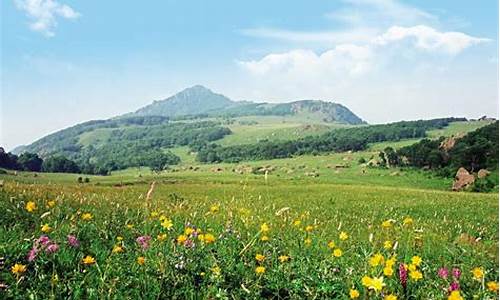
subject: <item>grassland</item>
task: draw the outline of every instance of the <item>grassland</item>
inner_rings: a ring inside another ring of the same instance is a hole
[[[23,172],[0,176],[4,186],[0,188],[0,272],[0,298],[33,299],[64,298],[111,299],[205,298],[240,299],[350,299],[358,293],[361,299],[440,299],[498,299],[496,288],[498,280],[498,193],[450,192],[451,180],[418,170],[370,168],[358,163],[358,159],[376,156],[381,145],[374,145],[366,151],[234,164],[203,165],[196,163],[186,147],[173,149],[183,160],[183,164],[157,175],[144,167],[115,172],[109,176],[87,176],[90,183],[77,183],[78,174],[36,174]],[[456,124],[445,133],[452,134],[472,129],[470,124]],[[269,170],[267,175],[248,172],[263,167]],[[28,252],[37,250],[35,259],[28,260]]]

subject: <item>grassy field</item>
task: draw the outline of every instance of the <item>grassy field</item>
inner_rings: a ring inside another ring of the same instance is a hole
[[[426,172],[409,169],[370,168],[357,162],[362,157],[367,160],[376,156],[383,145],[374,145],[366,151],[233,164],[202,165],[196,162],[186,147],[172,149],[183,159],[182,164],[159,174],[140,168],[118,171],[109,176],[88,176],[76,174],[38,174],[23,172],[0,175],[0,212],[0,298],[34,299],[84,298],[89,299],[263,299],[432,299],[498,299],[497,289],[499,260],[498,249],[498,193],[449,192],[452,180],[434,176]],[[471,130],[470,124],[457,124],[445,131],[446,135]],[[79,176],[90,178],[88,183],[77,183]],[[269,172],[251,172],[264,167]]]

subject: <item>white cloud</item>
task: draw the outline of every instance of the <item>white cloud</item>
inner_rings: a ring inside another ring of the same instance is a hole
[[[15,3],[18,9],[22,10],[31,19],[30,28],[34,31],[39,32],[49,37],[55,36],[54,29],[57,25],[57,18],[74,19],[78,18],[80,14],[67,5],[59,3],[54,0],[15,0]]]
[[[490,39],[473,37],[461,32],[440,32],[433,28],[423,25],[417,25],[419,26],[407,27],[393,26],[384,33],[373,40],[374,43],[380,45],[386,45],[389,43],[395,42],[410,38],[414,40],[415,47],[429,51],[438,51],[450,54],[456,54],[473,45],[490,41]]]

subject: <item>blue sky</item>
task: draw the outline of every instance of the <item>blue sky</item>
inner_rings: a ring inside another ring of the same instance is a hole
[[[156,99],[161,99],[194,84],[202,84],[235,100],[254,100],[276,102],[315,98],[342,103],[371,123],[446,116],[463,116],[473,118],[483,115],[498,116],[498,1],[427,1],[365,0],[319,1],[132,1],[6,0],[1,2],[1,103],[0,144],[8,149],[34,140],[57,130],[86,120],[106,118],[134,110]]]

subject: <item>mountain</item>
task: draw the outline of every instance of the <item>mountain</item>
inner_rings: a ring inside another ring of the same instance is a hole
[[[304,115],[328,123],[339,123],[353,125],[365,124],[365,122],[346,107],[340,104],[318,100],[303,100],[286,103],[273,104],[271,103],[258,103],[247,101],[234,101],[223,95],[212,92],[211,90],[200,85],[197,85],[186,89],[166,99],[154,102],[132,113],[127,114],[121,117],[140,116],[157,116],[174,117],[177,119],[188,116],[230,116],[228,117],[263,115],[275,115],[279,116],[294,115]]]

